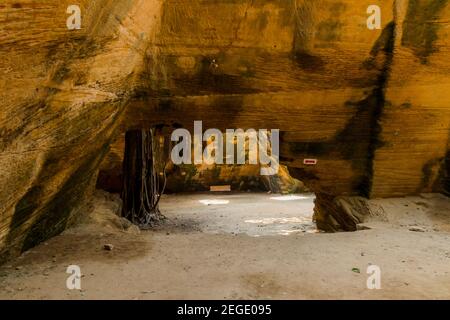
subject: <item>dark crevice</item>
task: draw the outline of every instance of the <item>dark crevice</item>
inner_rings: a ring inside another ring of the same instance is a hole
[[[375,82],[373,90],[361,101],[347,101],[346,106],[356,110],[354,114],[346,124],[344,128],[340,131],[330,140],[317,142],[285,142],[289,147],[291,153],[297,156],[303,155],[324,157],[331,156],[335,159],[349,160],[357,176],[352,183],[355,195],[370,197],[374,172],[373,164],[376,150],[384,145],[380,135],[382,130],[381,123],[382,114],[386,103],[385,92],[392,64],[395,38],[395,23],[391,22],[385,28],[371,50],[371,57],[364,62],[362,68],[379,68],[379,75]],[[312,176],[307,174],[307,168],[302,171],[294,170],[299,174],[298,179],[310,180]],[[319,179],[313,175],[312,180]],[[383,59],[381,63],[377,62]]]
[[[379,41],[377,41],[371,53],[374,59],[381,50],[385,55],[385,61],[381,72],[378,78],[378,83],[372,94],[375,99],[375,106],[369,126],[371,128],[370,133],[370,140],[368,154],[367,176],[367,180],[362,187],[363,192],[362,196],[370,197],[372,189],[374,172],[374,163],[376,150],[381,147],[383,143],[380,136],[382,131],[381,119],[386,102],[385,91],[388,83],[394,55],[396,23],[392,21],[383,31]]]

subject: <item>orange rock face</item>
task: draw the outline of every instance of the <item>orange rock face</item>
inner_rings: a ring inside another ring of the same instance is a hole
[[[117,136],[129,129],[156,126],[191,128],[194,120],[203,120],[205,128],[272,128],[281,130],[281,157],[293,174],[316,192],[334,196],[344,195],[374,197],[385,197],[439,190],[448,185],[446,159],[449,138],[450,40],[449,31],[450,3],[439,0],[377,0],[381,10],[381,29],[369,30],[366,24],[368,7],[374,1],[304,0],[242,0],[220,1],[180,0],[78,0],[81,11],[81,30],[67,30],[69,0],[57,1],[5,0],[0,5],[0,216],[0,253],[24,250],[64,229],[92,192],[100,164]],[[304,159],[318,159],[316,166],[304,166]]]

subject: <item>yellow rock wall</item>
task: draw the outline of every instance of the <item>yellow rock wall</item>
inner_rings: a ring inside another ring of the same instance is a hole
[[[129,129],[162,125],[168,128],[192,126],[194,120],[203,120],[205,128],[231,128],[280,129],[282,133],[282,160],[296,176],[317,192],[332,195],[396,196],[432,190],[449,175],[443,160],[448,152],[449,128],[449,0],[209,0],[76,0],[82,10],[82,29],[69,31],[66,27],[68,0],[3,0],[0,5],[0,252],[6,253],[11,248],[22,250],[61,231],[90,194],[101,162],[118,135]],[[382,9],[382,30],[368,30],[366,8],[377,3]],[[303,158],[318,158],[318,166],[303,166]]]
[[[450,30],[449,25],[450,3],[446,1],[397,1],[397,15],[394,53],[386,88],[385,103],[381,117],[381,147],[375,151],[372,196],[377,197],[402,196],[406,194],[414,194],[433,191],[439,178],[448,149],[450,116]]]
[[[0,5],[0,145],[0,252],[4,252],[11,248],[23,250],[63,230],[77,208],[90,193],[101,161],[105,154],[121,113],[133,87],[134,79],[143,67],[143,53],[159,21],[160,11],[160,2],[151,0],[131,1],[83,0],[78,2],[83,10],[82,30],[69,31],[66,26],[66,10],[71,1],[48,0],[38,1],[15,1],[5,0]]]

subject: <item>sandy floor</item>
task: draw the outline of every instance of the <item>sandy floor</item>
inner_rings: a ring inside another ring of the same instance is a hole
[[[207,194],[201,194],[174,196],[165,196],[160,207],[162,211],[173,223],[190,227],[201,232],[216,234],[244,234],[255,237],[274,235],[288,235],[298,233],[314,233],[318,230],[312,220],[314,208],[314,195],[310,194],[282,196],[262,193],[234,194]]]
[[[72,229],[26,253],[21,257],[0,268],[0,299],[277,299],[394,299],[417,298],[450,299],[450,200],[439,195],[425,195],[421,197],[373,201],[373,209],[377,210],[378,218],[366,224],[371,229],[354,233],[326,234],[317,232],[310,220],[313,197],[306,195],[298,199],[270,199],[278,196],[263,194],[224,195],[199,195],[167,196],[162,203],[162,209],[169,221],[159,230],[136,233],[132,227],[125,231],[117,231],[118,222],[106,214],[118,209],[116,204],[101,198],[92,219],[87,223]],[[69,265],[79,265],[82,272],[82,291],[68,290],[66,286],[66,270]],[[366,284],[367,278],[366,269],[371,264],[379,265],[382,272],[382,290],[368,290]],[[114,249],[110,251],[103,250],[104,244],[114,244]]]

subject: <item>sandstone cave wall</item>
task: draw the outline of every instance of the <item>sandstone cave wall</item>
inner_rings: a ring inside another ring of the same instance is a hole
[[[318,192],[375,197],[399,196],[440,190],[435,185],[444,162],[449,132],[449,36],[448,32],[449,2],[440,0],[398,1],[377,1],[382,9],[383,30],[368,30],[366,26],[366,10],[372,1],[319,1],[221,1],[205,3],[201,1],[166,1],[163,7],[162,27],[155,44],[150,50],[147,72],[143,73],[142,95],[129,104],[124,128],[158,125],[191,128],[193,121],[202,119],[206,128],[279,128],[282,132],[282,159],[295,175]],[[303,164],[304,158],[316,158],[320,163],[312,168]]]
[[[124,129],[158,125],[192,128],[194,120],[202,120],[205,128],[255,128],[280,129],[282,133],[281,157],[284,162],[298,178],[317,191],[335,194],[371,194],[373,146],[378,138],[378,122],[383,103],[384,90],[393,56],[392,52],[394,1],[380,1],[383,18],[383,29],[379,31],[368,30],[366,25],[368,1],[322,1],[219,1],[206,3],[202,1],[168,1],[164,2],[161,29],[149,53],[148,68],[142,75],[141,94],[128,105]],[[318,166],[308,167],[303,164],[304,158],[315,158],[319,160]]]
[[[81,30],[69,31],[66,26],[66,9],[74,1],[46,0],[39,1],[25,0],[3,0],[0,5],[0,230],[0,258],[24,250],[47,238],[64,230],[71,217],[90,194],[95,183],[97,171],[115,131],[126,102],[133,90],[134,79],[142,68],[143,54],[158,23],[160,2],[151,0],[128,1],[88,0],[77,1],[83,12]]]
[[[277,128],[282,130],[282,159],[293,174],[319,193],[330,195],[327,199],[339,195],[391,196],[411,194],[433,190],[448,149],[449,125],[449,3],[445,0],[377,0],[382,9],[382,30],[368,30],[366,9],[374,1],[312,0],[210,0],[78,0],[83,12],[83,30],[68,31],[65,24],[68,0],[5,0],[0,5],[0,162],[0,253],[13,248],[23,250],[63,230],[93,188],[100,163],[118,134],[132,128],[158,126],[190,128],[195,120],[203,120],[205,128]],[[303,166],[303,158],[318,158],[319,164],[313,167]]]
[[[450,107],[450,30],[449,26],[450,8],[450,1],[422,1],[397,2],[397,24],[395,35],[394,53],[387,83],[384,108],[380,118],[380,143],[374,154],[372,195],[376,197],[402,196],[406,194],[414,194],[439,190],[437,183],[443,172],[449,139]]]

